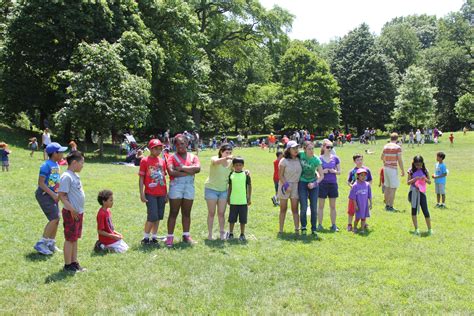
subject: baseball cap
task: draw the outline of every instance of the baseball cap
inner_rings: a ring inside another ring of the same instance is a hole
[[[366,169],[363,168],[359,168],[356,173],[356,174],[367,173],[368,173]]]
[[[53,143],[48,144],[46,148],[46,153],[48,154],[52,154],[56,152],[64,152],[69,148],[61,146],[60,144],[56,142],[51,142]]]
[[[148,144],[148,148],[151,149],[158,146],[163,146],[160,140],[158,139],[151,139]]]
[[[292,148],[297,147],[299,146],[297,142],[295,141],[289,141],[286,146],[286,148]]]

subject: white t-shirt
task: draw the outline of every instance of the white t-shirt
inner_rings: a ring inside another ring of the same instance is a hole
[[[42,138],[42,142],[44,145],[48,145],[52,142],[51,141],[50,133],[43,133]]]

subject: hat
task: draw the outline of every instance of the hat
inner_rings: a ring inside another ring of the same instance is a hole
[[[289,141],[286,146],[287,150],[289,148],[294,148],[299,146],[297,142],[295,141]]]
[[[158,146],[163,146],[160,140],[158,139],[151,139],[148,144],[148,148],[151,149]]]
[[[46,148],[46,153],[48,154],[52,154],[56,152],[64,152],[69,148],[61,146],[59,143],[55,142],[52,143],[48,144]]]
[[[363,168],[359,168],[356,173],[358,175],[359,174],[366,173],[367,174],[368,173],[366,169]]]

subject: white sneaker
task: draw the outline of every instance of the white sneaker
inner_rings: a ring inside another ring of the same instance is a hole
[[[53,253],[43,241],[39,241],[35,244],[34,249],[36,250],[40,253],[44,255],[52,255]]]
[[[55,242],[51,242],[47,244],[48,249],[53,253],[58,252],[58,253],[62,253],[62,250],[57,247]]]

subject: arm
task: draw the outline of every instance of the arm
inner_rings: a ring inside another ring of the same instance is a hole
[[[358,208],[356,200],[352,199],[350,199],[351,202],[353,206],[355,211],[358,211]]]
[[[143,203],[149,202],[148,201],[145,196],[144,187],[144,176],[139,175],[139,188],[140,198]]]
[[[400,152],[398,156],[398,163],[401,170],[401,176],[403,177],[405,175],[404,170],[403,162],[401,152]]]
[[[188,175],[187,173],[180,171],[175,170],[175,168],[171,162],[169,165],[168,163],[168,174],[173,177],[183,177]]]
[[[425,178],[426,183],[431,184],[431,181],[428,170],[427,172],[427,176]]]
[[[336,168],[335,170],[334,168],[332,173],[337,174],[335,175],[340,175],[341,173],[341,167],[339,163],[338,165],[337,163]]]
[[[320,184],[322,180],[323,182],[324,176],[324,172],[321,165],[319,165],[317,169],[317,184]]]
[[[75,220],[78,220],[78,214],[70,202],[67,196],[67,193],[63,192],[58,192],[59,198],[63,204],[65,209],[70,211],[72,216]]]
[[[250,183],[247,186],[247,205],[251,206],[249,205],[251,205],[251,201],[252,187]]]
[[[116,232],[112,233],[109,233],[103,230],[97,229],[99,235],[111,238],[116,240],[120,240],[122,239],[122,235]]]
[[[230,198],[232,190],[232,185],[231,181],[229,181],[228,190],[227,200],[227,204],[230,205]]]
[[[416,182],[417,179],[418,181],[418,178],[417,177],[413,178],[411,174],[412,173],[408,173],[407,180],[407,184],[410,185]]]
[[[279,179],[280,183],[284,184],[286,181],[285,176],[284,178],[285,167],[281,162],[280,160],[279,167]]]
[[[45,192],[57,203],[59,200],[58,194],[57,194],[50,189],[45,183],[45,177],[43,176],[39,176],[38,181],[38,186]]]
[[[212,158],[211,160],[211,164],[214,165],[220,165],[218,164],[225,166],[227,165],[228,161],[233,159],[233,157],[231,154],[230,156],[219,158]]]

